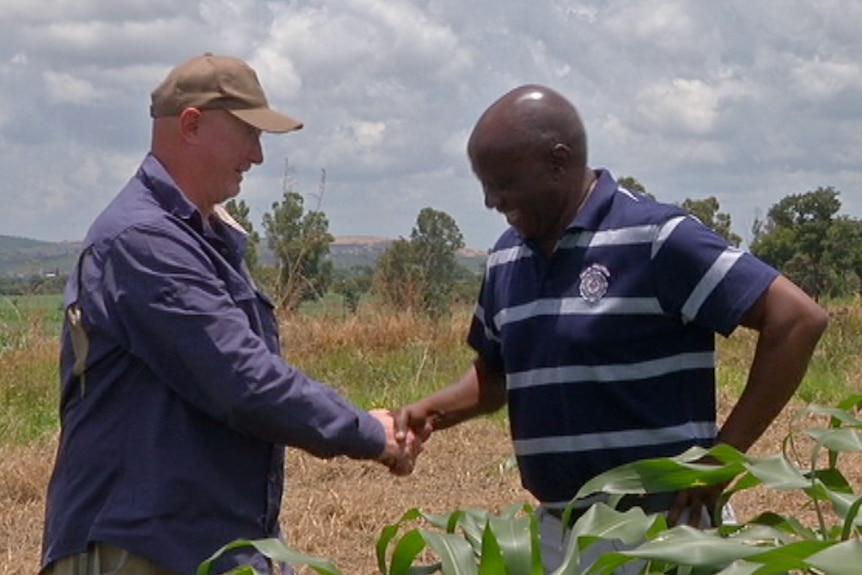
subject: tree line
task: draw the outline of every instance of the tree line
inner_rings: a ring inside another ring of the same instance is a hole
[[[303,301],[317,299],[330,290],[342,295],[346,310],[355,311],[363,294],[373,293],[383,302],[398,309],[411,309],[438,316],[447,312],[453,301],[473,301],[482,278],[457,263],[456,251],[464,247],[463,236],[455,220],[447,213],[427,207],[420,211],[409,237],[400,237],[392,243],[372,267],[336,270],[327,256],[334,237],[328,232],[328,219],[319,209],[305,210],[302,196],[291,188],[284,190],[282,199],[272,204],[272,210],[263,216],[264,237],[277,262],[274,269],[261,268],[257,262],[260,237],[248,219],[248,209],[243,201],[230,200],[226,208],[250,233],[250,245],[246,260],[253,273],[271,290],[282,309],[295,311]],[[756,218],[752,228],[751,252],[781,271],[816,299],[859,294],[862,281],[862,221],[840,214],[840,193],[832,187],[821,188],[787,196],[771,207],[764,218]],[[722,211],[718,198],[712,196],[702,199],[687,198],[678,205],[738,247],[743,239],[732,230],[732,216]],[[635,177],[627,176],[620,179],[620,184],[631,191],[653,197]]]
[[[384,303],[397,309],[420,311],[435,317],[446,313],[454,301],[472,302],[478,292],[482,277],[458,263],[455,253],[464,246],[463,236],[454,218],[445,212],[426,207],[420,211],[410,235],[394,240],[373,266],[359,266],[348,270],[336,269],[328,255],[334,240],[326,214],[318,207],[307,209],[303,196],[286,180],[282,196],[262,217],[262,235],[250,220],[250,210],[244,200],[231,200],[224,205],[234,219],[250,233],[245,262],[258,285],[272,297],[281,311],[296,311],[303,302],[317,300],[329,292],[341,294],[346,311],[355,312],[363,295],[371,293]],[[756,218],[751,230],[752,240],[748,248],[753,254],[780,270],[815,299],[843,297],[862,293],[862,220],[838,213],[841,209],[840,192],[832,187],[819,187],[815,190],[788,195],[772,206],[764,218]],[[731,215],[721,211],[719,200],[711,196],[703,199],[685,199],[680,206],[739,248],[743,239],[733,231]],[[63,276],[47,280],[0,278],[0,294],[61,293]],[[631,191],[653,197],[636,178],[627,175],[618,182]],[[275,266],[263,265],[260,260],[263,241],[275,258]],[[325,171],[322,172],[320,199],[325,185]]]
[[[262,216],[263,238],[249,219],[249,208],[244,200],[230,200],[224,206],[232,217],[250,233],[245,262],[253,278],[272,296],[281,311],[295,312],[303,302],[317,300],[332,290],[341,295],[347,312],[355,313],[363,295],[371,292],[384,303],[397,309],[422,312],[434,317],[445,315],[454,301],[472,300],[478,291],[482,276],[458,264],[456,252],[465,246],[463,236],[454,219],[447,213],[428,207],[422,209],[408,238],[400,237],[393,241],[373,266],[359,266],[346,270],[336,270],[328,255],[334,237],[330,234],[326,215],[320,209],[306,209],[303,197],[289,185],[284,191],[280,200],[272,204],[271,209]],[[275,260],[275,266],[263,266],[260,262],[261,241],[265,241]]]

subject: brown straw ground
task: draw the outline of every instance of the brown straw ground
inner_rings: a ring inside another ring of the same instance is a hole
[[[406,510],[417,507],[432,513],[444,513],[467,507],[478,507],[496,511],[513,502],[534,502],[520,486],[516,471],[507,468],[511,447],[505,425],[479,419],[437,434],[429,441],[413,475],[405,478],[392,477],[380,464],[342,459],[320,460],[291,449],[287,465],[287,482],[282,521],[291,546],[306,553],[332,560],[344,574],[369,575],[378,573],[374,551],[381,528],[398,520]],[[0,575],[35,574],[37,570],[44,508],[44,492],[54,456],[55,441],[47,441],[21,447],[0,447]],[[754,489],[734,497],[734,507],[740,519],[747,519],[767,509],[798,517],[813,526],[814,514],[805,504],[805,497]],[[751,452],[760,455],[778,453],[796,405],[786,409]],[[855,483],[862,475],[862,464],[858,457],[843,459],[842,472]]]

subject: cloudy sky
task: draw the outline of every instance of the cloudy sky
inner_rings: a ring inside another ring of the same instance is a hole
[[[590,137],[590,164],[639,179],[653,195],[671,202],[716,196],[739,234],[748,238],[752,221],[783,197],[829,185],[841,191],[842,213],[862,218],[862,3],[858,0],[592,0],[301,0],[0,0],[0,234],[47,240],[80,240],[92,219],[133,173],[149,147],[149,93],[174,64],[207,50],[247,59],[257,70],[272,105],[304,120],[306,129],[286,136],[264,135],[265,163],[247,175],[241,197],[251,205],[254,224],[281,196],[286,174],[308,204],[326,211],[334,235],[407,236],[423,206],[445,211],[455,218],[470,248],[488,248],[505,226],[501,216],[486,211],[464,154],[466,138],[477,117],[494,99],[521,83],[544,83],[567,95],[581,111]],[[322,169],[326,171],[325,193],[317,197]]]

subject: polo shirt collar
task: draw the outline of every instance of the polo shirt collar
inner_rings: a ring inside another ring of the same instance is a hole
[[[566,232],[585,229],[590,230],[598,229],[603,218],[609,208],[618,185],[616,181],[609,171],[604,169],[595,169],[597,177],[592,191],[581,208],[566,228]]]

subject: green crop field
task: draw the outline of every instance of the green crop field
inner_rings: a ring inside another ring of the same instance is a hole
[[[412,400],[455,379],[470,361],[472,355],[464,341],[471,310],[467,305],[454,311],[451,317],[435,323],[422,316],[387,311],[373,302],[361,308],[356,315],[347,314],[335,296],[305,308],[303,313],[281,318],[287,359],[317,378],[338,388],[362,405],[393,405]],[[57,363],[62,313],[62,297],[53,296],[3,296],[0,302],[0,442],[21,442],[56,429]],[[830,403],[862,389],[862,372],[858,350],[862,348],[862,304],[829,305],[831,321],[797,396],[805,402]],[[719,389],[734,396],[742,390],[757,334],[740,328],[731,338],[718,338]]]
[[[473,422],[434,437],[420,460],[416,474],[407,479],[393,480],[374,462],[364,465],[351,461],[321,461],[293,449],[290,464],[290,486],[282,513],[293,546],[330,558],[362,575],[374,572],[373,548],[381,526],[396,521],[403,511],[417,505],[439,513],[466,505],[490,508],[526,498],[510,468],[510,445],[503,410],[487,421]],[[369,299],[364,301],[356,315],[347,313],[336,296],[302,308],[302,313],[280,317],[286,359],[316,378],[331,384],[363,407],[393,407],[418,398],[455,380],[473,357],[464,340],[472,309],[462,305],[437,323],[420,314],[394,312]],[[60,296],[0,296],[0,494],[0,506],[8,510],[0,518],[8,528],[0,530],[0,540],[8,540],[0,566],[0,575],[34,571],[40,543],[45,487],[52,463],[58,428],[58,360],[62,305]],[[831,404],[862,389],[862,307],[858,301],[827,304],[832,321],[817,350],[806,377],[790,409],[797,409],[801,403]],[[726,409],[741,392],[756,340],[753,332],[741,328],[729,338],[717,338],[719,393]],[[780,493],[771,500],[759,494],[742,494],[734,506],[748,518],[771,504],[776,510],[798,508],[799,501]],[[776,450],[791,415],[785,414],[772,428],[759,449]]]

